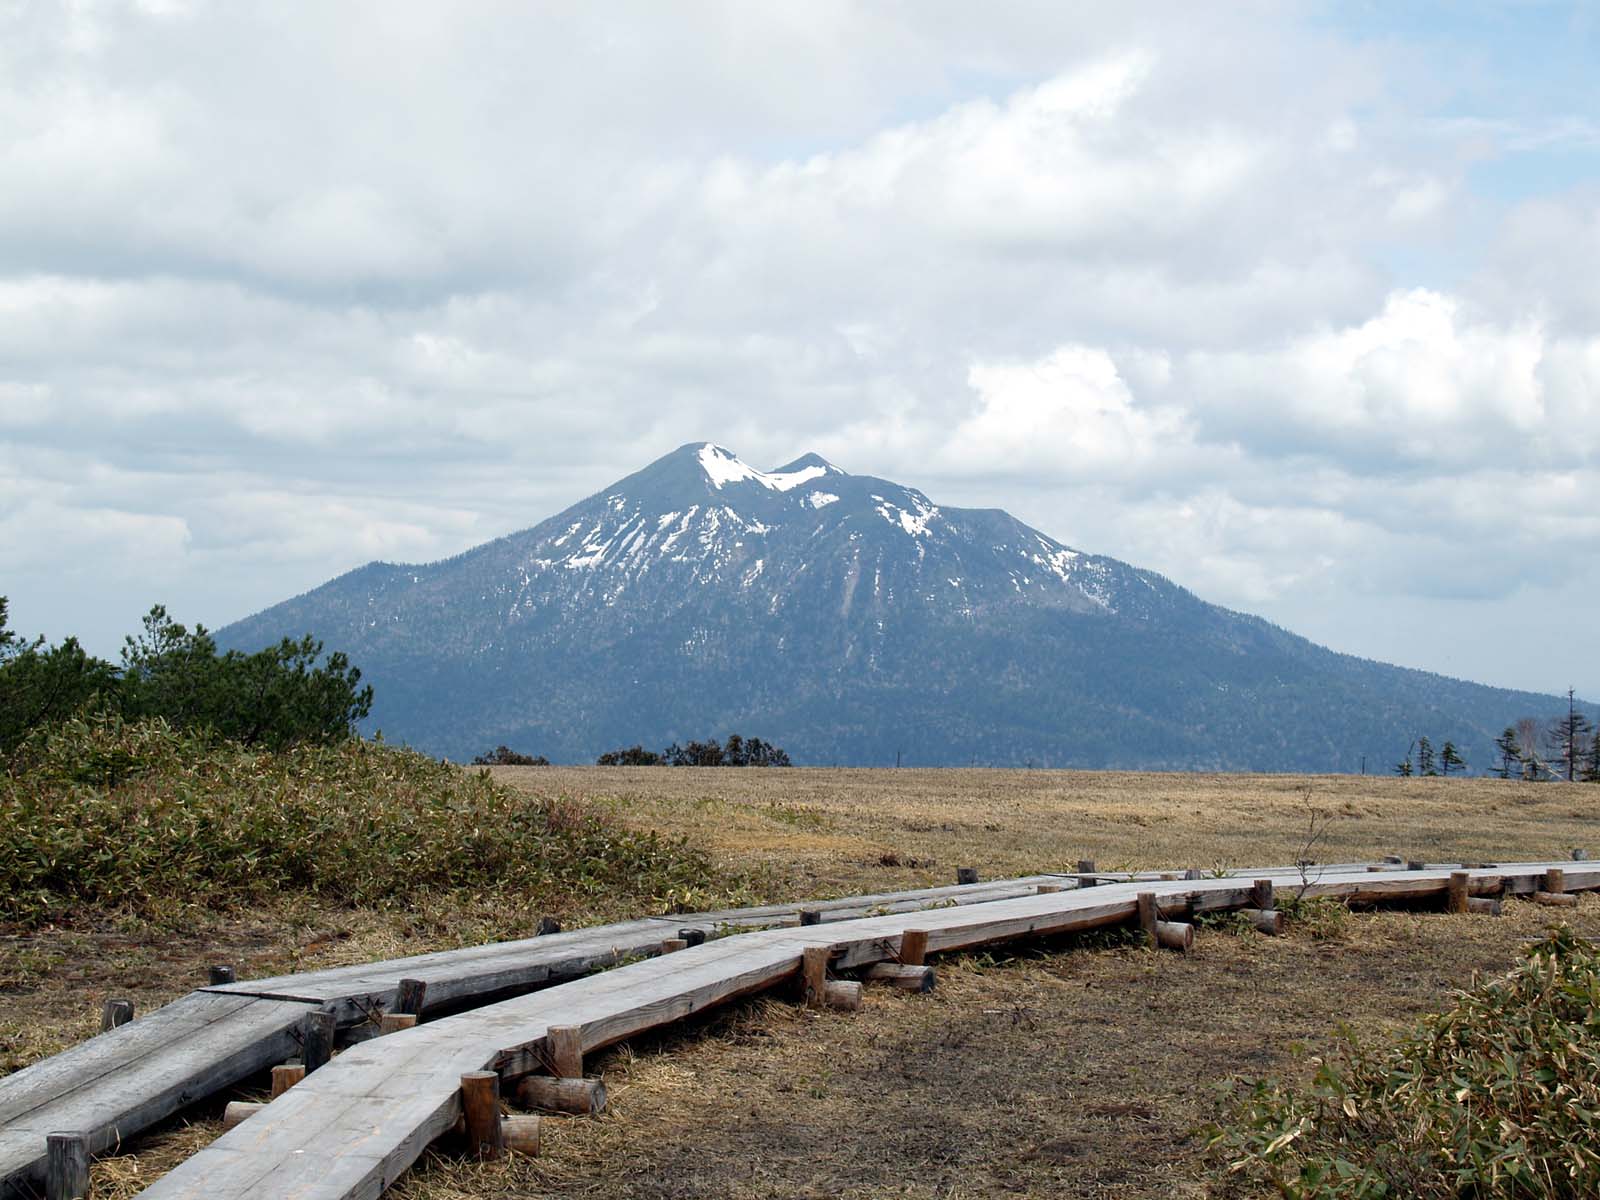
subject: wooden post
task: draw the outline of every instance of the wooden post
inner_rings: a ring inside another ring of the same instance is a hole
[[[561,932],[562,926],[559,920],[547,915],[541,918],[535,932],[535,936],[547,936]]]
[[[301,1063],[288,1063],[274,1066],[271,1071],[271,1084],[270,1097],[275,1099],[304,1078],[305,1068]]]
[[[518,1114],[503,1116],[500,1121],[502,1142],[505,1150],[531,1157],[539,1155],[540,1149],[542,1121],[538,1115]]]
[[[1186,881],[1195,881],[1204,877],[1200,869],[1191,867],[1186,869],[1183,876]]]
[[[665,954],[672,953],[686,949],[688,945],[686,939],[676,938],[669,938],[662,941],[660,947],[660,953]]]
[[[802,926],[812,926],[819,925],[822,920],[822,913],[816,909],[801,909],[799,912],[799,924]]]
[[[426,981],[413,978],[403,978],[399,982],[396,1002],[392,1011],[398,1014],[408,1014],[419,1017],[424,1009],[427,987]]]
[[[862,977],[869,982],[884,983],[904,990],[923,993],[933,990],[936,981],[933,969],[925,965],[910,965],[897,963],[881,962],[869,967]]]
[[[492,1071],[473,1071],[460,1075],[461,1103],[464,1121],[468,1155],[482,1160],[498,1159],[503,1155],[504,1145],[499,1098],[499,1074]]]
[[[1426,863],[1419,860],[1409,860],[1406,865],[1407,869],[1411,871],[1420,871],[1425,869]]]
[[[1571,857],[1572,861],[1588,861],[1589,857],[1588,850],[1581,848],[1576,848],[1571,851]]]
[[[1094,873],[1096,869],[1095,861],[1091,859],[1079,859],[1076,865],[1077,874],[1081,875]]]
[[[54,1132],[47,1135],[47,1159],[46,1192],[47,1200],[83,1200],[89,1195],[90,1177],[89,1135],[82,1132]]]
[[[1447,890],[1446,911],[1452,913],[1466,913],[1468,905],[1470,875],[1464,871],[1450,873]]]
[[[222,1123],[224,1131],[230,1130],[257,1113],[266,1106],[264,1103],[244,1101],[229,1101],[225,1107]]]
[[[804,1003],[808,1008],[822,1008],[826,1001],[827,967],[831,957],[831,947],[822,947],[807,947],[803,950],[802,961],[802,980]]]
[[[678,937],[685,942],[688,947],[694,947],[704,944],[707,939],[706,931],[698,928],[685,928],[678,931]]]
[[[383,1035],[414,1027],[417,1023],[417,1017],[410,1013],[393,1012],[382,1014],[379,1021],[379,1033]]]
[[[976,867],[958,867],[957,872],[957,881],[958,885],[969,885],[979,883],[979,875]]]
[[[336,1033],[336,1017],[332,1012],[314,1011],[306,1014],[302,1022],[302,1060],[305,1072],[309,1074],[327,1063],[331,1057]]]
[[[219,986],[234,983],[236,979],[234,968],[230,965],[213,965],[208,970],[209,986]]]
[[[1064,891],[1063,885],[1058,884],[1040,884],[1036,886],[1036,894],[1055,894]]]
[[[928,935],[927,931],[914,929],[904,931],[900,939],[899,960],[904,965],[923,965],[926,958]]]
[[[118,1027],[131,1021],[134,1015],[134,1006],[132,1001],[124,999],[108,999],[102,1004],[101,1031],[107,1031]]]
[[[1404,857],[1397,855],[1390,854],[1383,857],[1383,863],[1391,865],[1399,865],[1405,862]]]
[[[1540,890],[1551,893],[1564,893],[1566,890],[1564,870],[1560,868],[1551,868],[1544,873],[1542,886]]]
[[[522,1081],[517,1092],[518,1100],[523,1107],[576,1114],[594,1114],[603,1111],[607,1101],[606,1090],[603,1082],[597,1079],[558,1078],[547,1076],[529,1076]]]
[[[1274,885],[1272,879],[1258,879],[1253,882],[1251,904],[1255,908],[1264,911],[1274,909]]]
[[[1138,919],[1150,949],[1156,949],[1159,944],[1157,927],[1159,920],[1155,894],[1151,892],[1142,892],[1137,895],[1137,905]]]
[[[859,981],[830,980],[825,983],[823,1000],[827,1007],[856,1012],[860,1007],[863,987]]]
[[[552,1074],[566,1078],[581,1078],[583,1073],[582,1030],[578,1025],[549,1026],[546,1033],[546,1047]]]
[[[1193,948],[1193,924],[1162,921],[1156,921],[1156,935],[1158,944],[1162,947],[1186,952]]]

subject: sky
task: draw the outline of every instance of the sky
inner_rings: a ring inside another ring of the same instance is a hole
[[[1002,507],[1070,545],[1160,571],[1208,600],[1257,614],[1342,651],[1508,686],[1600,697],[1600,6],[1592,3],[1271,3],[645,2],[600,5],[0,0],[0,586],[16,629],[113,653],[152,603],[216,628],[374,559],[429,562],[539,521],[687,441],[711,439],[768,468],[815,450],[845,469],[914,485],[942,504]]]

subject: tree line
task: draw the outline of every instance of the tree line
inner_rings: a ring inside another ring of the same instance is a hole
[[[1570,691],[1568,713],[1544,724],[1528,716],[1505,728],[1495,742],[1497,756],[1488,773],[1500,778],[1533,781],[1558,779],[1600,783],[1600,730],[1576,705],[1574,692]],[[1446,741],[1436,755],[1429,738],[1424,736],[1413,742],[1405,757],[1393,769],[1399,776],[1446,776],[1465,769],[1467,764],[1452,741]]]
[[[726,767],[787,767],[792,765],[790,758],[783,749],[758,737],[744,737],[732,732],[723,744],[712,738],[705,741],[690,741],[683,746],[675,742],[660,753],[644,749],[641,744],[600,754],[596,762],[602,766],[671,766]]]
[[[201,624],[187,629],[157,604],[143,619],[141,633],[126,638],[118,664],[90,655],[73,636],[51,647],[42,637],[28,641],[9,628],[7,599],[0,596],[0,755],[9,758],[34,732],[89,710],[109,711],[129,720],[160,718],[176,728],[205,732],[218,738],[276,750],[298,743],[331,743],[353,736],[357,723],[371,713],[372,687],[360,685],[361,674],[340,651],[324,655],[322,643],[307,635],[249,655],[235,650],[219,654],[214,638]]]

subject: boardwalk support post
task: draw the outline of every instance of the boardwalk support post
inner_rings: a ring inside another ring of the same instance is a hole
[[[688,943],[686,939],[680,938],[670,938],[662,940],[660,947],[660,953],[665,954],[671,953],[683,950],[688,948]]]
[[[399,982],[396,1002],[393,1009],[393,1013],[420,1016],[424,1008],[427,986],[425,981],[413,978],[403,978]]]
[[[212,965],[208,971],[209,986],[220,986],[234,983],[236,979],[235,970],[231,965]]]
[[[547,1053],[552,1074],[564,1078],[581,1078],[583,1074],[582,1027],[571,1025],[550,1026],[546,1032]]]
[[[979,882],[979,875],[976,867],[958,867],[957,872],[957,885],[971,885]]]
[[[305,1068],[301,1063],[287,1063],[274,1066],[271,1070],[271,1078],[270,1097],[275,1099],[304,1078]]]
[[[899,948],[899,962],[905,965],[923,965],[926,959],[928,936],[927,931],[911,929],[902,932]]]
[[[1258,879],[1252,883],[1251,906],[1259,910],[1271,910],[1275,907],[1274,900],[1274,885],[1272,879]]]
[[[1155,892],[1143,892],[1137,894],[1137,913],[1139,924],[1149,948],[1153,950],[1158,948],[1160,944],[1157,926],[1159,922]]]
[[[336,1030],[336,1017],[332,1012],[314,1011],[306,1014],[302,1023],[302,1060],[306,1074],[314,1071],[327,1063],[332,1055]]]
[[[267,1105],[263,1103],[246,1101],[230,1101],[225,1108],[222,1121],[224,1131],[230,1130],[257,1113]]]
[[[103,1003],[101,1019],[101,1031],[108,1031],[131,1021],[134,1016],[134,1006],[131,1000],[123,999],[108,999]]]
[[[1095,876],[1096,866],[1094,860],[1088,859],[1077,860],[1078,887],[1082,888],[1095,886],[1099,882]]]
[[[499,1098],[499,1074],[492,1071],[466,1072],[460,1076],[461,1101],[468,1155],[481,1160],[492,1160],[502,1158],[504,1143]]]
[[[417,1016],[411,1013],[394,1012],[382,1014],[379,1020],[379,1030],[381,1036],[414,1027],[417,1023]]]
[[[707,939],[706,931],[698,928],[689,927],[678,930],[678,937],[685,942],[687,946],[691,948],[704,944]]]
[[[1455,914],[1465,914],[1468,910],[1470,876],[1465,870],[1450,873],[1448,884],[1446,911]]]
[[[80,1132],[56,1132],[47,1135],[47,1164],[46,1193],[48,1200],[82,1200],[89,1195],[90,1177],[90,1159],[88,1134]]]
[[[827,1003],[827,969],[831,954],[831,948],[824,946],[804,948],[802,954],[802,982],[804,1004],[810,1008],[821,1008]]]

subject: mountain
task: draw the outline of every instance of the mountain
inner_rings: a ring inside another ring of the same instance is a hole
[[[427,751],[462,760],[501,743],[558,761],[591,762],[599,751],[643,741],[648,748],[736,731],[773,740],[804,765],[965,764],[1311,771],[1388,771],[1418,734],[1454,739],[1479,771],[1492,762],[1492,739],[1517,717],[1565,711],[1555,698],[1500,690],[1338,654],[1256,618],[1208,604],[1158,574],[1067,547],[999,510],[945,508],[908,486],[845,472],[813,453],[766,473],[712,443],[690,443],[541,524],[428,566],[372,563],[218,632],[222,646],[250,650],[307,631],[351,656],[377,691],[371,725]]]

